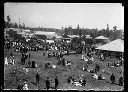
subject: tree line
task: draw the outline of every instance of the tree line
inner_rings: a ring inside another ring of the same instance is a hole
[[[87,35],[89,35],[93,38],[98,37],[96,36],[101,36],[101,35],[106,37],[110,39],[110,40],[121,39],[122,39],[123,36],[122,31],[124,30],[119,30],[118,31],[117,26],[114,26],[112,30],[110,30],[108,25],[107,23],[107,27],[108,28],[99,30],[97,29],[90,29],[86,28],[86,29],[78,27],[80,26],[78,25],[76,29],[74,29],[71,27],[64,28],[64,34],[69,35],[79,35],[79,37]]]
[[[7,17],[7,21],[4,22],[5,26],[5,28],[12,28],[10,27],[17,28],[27,29],[31,30],[32,34],[34,31],[45,31],[54,32],[67,35],[79,35],[81,38],[82,34],[83,36],[85,35],[89,35],[93,38],[94,38],[101,35],[106,37],[110,39],[110,40],[121,39],[122,39],[123,33],[122,35],[122,30],[117,30],[117,26],[114,26],[112,30],[109,29],[109,25],[107,23],[107,27],[104,29],[99,30],[97,29],[81,28],[80,29],[79,24],[76,29],[74,29],[70,26],[66,28],[60,30],[60,29],[49,28],[37,27],[33,27],[35,28],[25,26],[25,24],[23,23],[19,23],[19,24],[11,22],[11,19],[9,15]]]

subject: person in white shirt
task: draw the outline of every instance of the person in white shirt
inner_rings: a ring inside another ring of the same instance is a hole
[[[25,81],[24,83],[23,90],[30,90],[28,89],[28,85]]]
[[[9,65],[8,64],[8,60],[6,56],[5,58],[5,64]]]

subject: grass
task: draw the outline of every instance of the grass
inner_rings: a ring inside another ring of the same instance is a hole
[[[106,77],[106,81],[98,81],[92,78],[91,75],[93,75],[85,71],[80,70],[82,66],[83,66],[87,63],[83,60],[81,60],[81,54],[77,55],[73,54],[74,55],[68,55],[70,56],[65,55],[64,58],[65,58],[72,61],[71,62],[74,64],[70,67],[69,67],[57,65],[57,68],[55,69],[50,69],[44,70],[44,65],[48,62],[49,62],[56,65],[58,61],[59,60],[53,59],[49,59],[45,56],[44,58],[43,55],[42,51],[33,52],[33,51],[31,52],[27,52],[30,53],[31,53],[31,60],[34,59],[35,59],[38,66],[38,68],[32,69],[34,68],[30,68],[29,71],[29,76],[30,74],[28,81],[27,81],[29,89],[36,89],[37,87],[37,85],[35,85],[36,82],[35,77],[37,69],[39,69],[39,73],[41,78],[40,80],[40,84],[38,86],[38,89],[45,89],[45,81],[47,77],[50,77],[51,82],[54,82],[54,79],[57,74],[59,80],[59,84],[58,88],[63,89],[71,88],[84,89],[90,89],[99,88],[101,89],[105,87],[107,88],[108,87],[112,89],[112,87],[115,88],[116,86],[116,89],[122,88],[124,87],[122,87],[108,83],[105,82],[110,80],[109,79],[109,78],[112,72],[116,75],[116,79],[118,79],[120,75],[120,73],[118,73],[118,69],[116,68],[110,68],[106,66],[108,62],[114,62],[117,60],[115,59],[108,59],[104,61],[100,61],[95,55],[94,58],[93,64],[88,64],[89,68],[94,68],[96,63],[97,64],[101,67],[101,70],[97,73],[99,74],[103,74],[104,77]],[[79,76],[77,75],[82,74],[85,76],[86,76],[87,83],[85,87],[77,87],[73,85],[69,84],[66,83],[67,79],[69,75],[75,75]],[[15,66],[25,67],[25,65],[21,65],[20,62],[21,54],[13,51],[15,49],[12,49],[13,55],[15,56],[16,64],[17,65],[5,65],[4,68],[5,68],[4,71],[7,72],[8,69],[11,68],[13,68]],[[9,56],[8,52],[6,50],[5,52],[3,52],[7,55],[5,56]],[[106,72],[102,73],[102,69],[106,70]],[[7,73],[6,74],[5,72],[4,76],[7,76]],[[7,78],[6,79],[11,81],[11,79]],[[117,85],[118,84],[118,80],[116,80]],[[14,87],[13,85],[12,89]],[[9,88],[11,88],[10,86]]]

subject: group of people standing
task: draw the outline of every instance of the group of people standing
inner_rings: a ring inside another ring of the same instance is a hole
[[[45,81],[45,85],[47,90],[51,88],[51,85],[49,77],[47,77],[47,79]],[[38,72],[35,77],[36,77],[36,84],[37,86],[40,82],[41,77],[40,76]],[[54,88],[57,89],[59,82],[58,77],[56,75],[55,80],[54,85],[55,83]]]

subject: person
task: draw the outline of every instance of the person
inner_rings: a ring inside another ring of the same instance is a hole
[[[82,82],[82,86],[85,86],[86,82],[86,79],[85,76]]]
[[[98,79],[98,75],[96,74],[95,73],[92,77],[96,79]]]
[[[102,80],[101,73],[98,77],[98,80]]]
[[[29,58],[28,63],[28,67],[32,66],[31,65],[31,62]]]
[[[71,83],[72,77],[73,76],[69,76],[67,82],[70,83]]]
[[[45,53],[43,53],[43,57],[45,57]]]
[[[35,61],[33,59],[32,64],[32,68],[35,68]]]
[[[5,58],[5,64],[9,65],[8,64],[8,60],[6,56]]]
[[[47,91],[50,87],[50,84],[49,77],[47,77],[46,84]]]
[[[119,79],[119,86],[123,86],[123,76],[121,75]]]
[[[98,72],[100,69],[100,67],[97,63],[95,67],[95,72]]]
[[[115,82],[115,76],[112,72],[112,76],[111,74],[110,79],[113,85]]]
[[[28,89],[28,85],[25,81],[24,83],[23,90],[30,90]]]
[[[36,83],[38,86],[39,82],[40,77],[38,72],[37,71],[36,78]]]
[[[10,57],[14,56],[13,55],[11,51],[10,52]]]
[[[18,89],[19,90],[23,90],[23,86],[21,82],[18,84],[17,90]]]
[[[57,89],[58,85],[58,79],[56,75],[55,82],[55,89]]]
[[[28,58],[29,56],[29,60],[31,55],[30,52]]]

